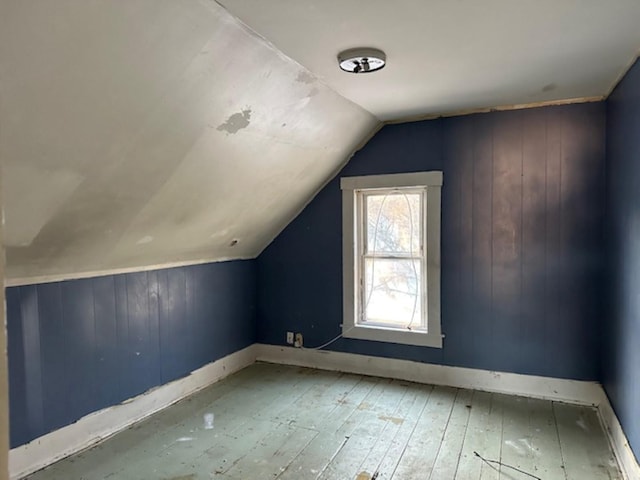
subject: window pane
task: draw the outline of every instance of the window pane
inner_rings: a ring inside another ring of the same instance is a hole
[[[420,259],[392,259],[364,258],[364,288],[362,301],[363,303],[364,321],[388,324],[402,328],[412,327],[417,328],[422,328],[421,281]]]
[[[407,254],[415,256],[420,255],[420,239],[421,235],[420,220],[420,205],[421,195],[417,193],[392,192],[387,194],[374,194],[366,195],[367,253],[398,254]]]

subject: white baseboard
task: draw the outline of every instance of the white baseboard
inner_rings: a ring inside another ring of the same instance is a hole
[[[65,457],[86,449],[110,436],[237,371],[259,361],[407,380],[416,382],[524,396],[598,407],[600,417],[626,479],[631,480],[640,479],[640,469],[622,428],[601,385],[597,383],[439,365],[338,352],[301,349],[263,344],[255,344],[196,370],[187,377],[156,388],[122,404],[90,414],[76,422],[10,451],[10,479],[16,480],[43,468]]]
[[[229,355],[192,372],[189,376],[158,387],[116,406],[110,407],[90,414],[72,424],[38,438],[27,444],[11,450],[9,454],[9,468],[11,480],[18,479],[41,469],[63,458],[88,448],[112,435],[190,395],[255,362],[257,345],[255,344]]]
[[[630,447],[625,434],[601,385],[596,382],[580,381],[456,367],[330,351],[312,350],[261,344],[257,344],[256,359],[260,361],[367,375],[401,379],[415,382],[494,392],[598,407],[598,412],[620,466],[626,479],[632,480],[640,479],[640,467]]]
[[[416,382],[516,395],[587,405],[598,406],[602,397],[602,390],[598,382],[579,381],[449,366],[331,351],[305,349],[259,344],[256,353],[258,361],[286,364],[375,376],[388,377]]]
[[[619,463],[622,469],[626,479],[631,480],[640,479],[640,466],[630,446],[623,429],[611,405],[607,396],[603,393],[603,398],[598,409],[603,426],[609,437],[610,442]]]

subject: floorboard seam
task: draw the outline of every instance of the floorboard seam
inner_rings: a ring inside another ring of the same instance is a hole
[[[442,448],[442,445],[448,429],[458,397],[460,394],[461,389],[457,388],[456,390],[456,394],[453,400],[447,419],[445,426],[442,433],[436,454],[434,458],[433,464],[429,473],[428,480],[431,480],[436,464]]]
[[[424,413],[424,411],[431,400],[432,395],[434,388],[433,386],[430,386],[430,390],[427,399],[418,416],[415,424],[403,449],[398,461],[395,466],[391,475],[391,480],[395,479],[395,475],[399,464],[400,464],[400,460],[404,455],[408,446],[409,441],[413,436],[418,425],[420,419]]]

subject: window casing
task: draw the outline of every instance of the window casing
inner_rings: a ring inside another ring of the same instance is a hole
[[[419,172],[415,173],[341,178],[343,194],[343,262],[344,308],[343,333],[344,337],[442,348],[442,338],[440,324],[440,203],[442,179],[442,172]]]

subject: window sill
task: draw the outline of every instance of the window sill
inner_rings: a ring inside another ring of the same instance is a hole
[[[398,329],[360,325],[353,327],[344,325],[343,330],[343,337],[357,339],[409,345],[430,347],[435,348],[442,348],[443,344],[441,335],[428,334],[427,332],[414,330],[415,331],[408,331]]]

